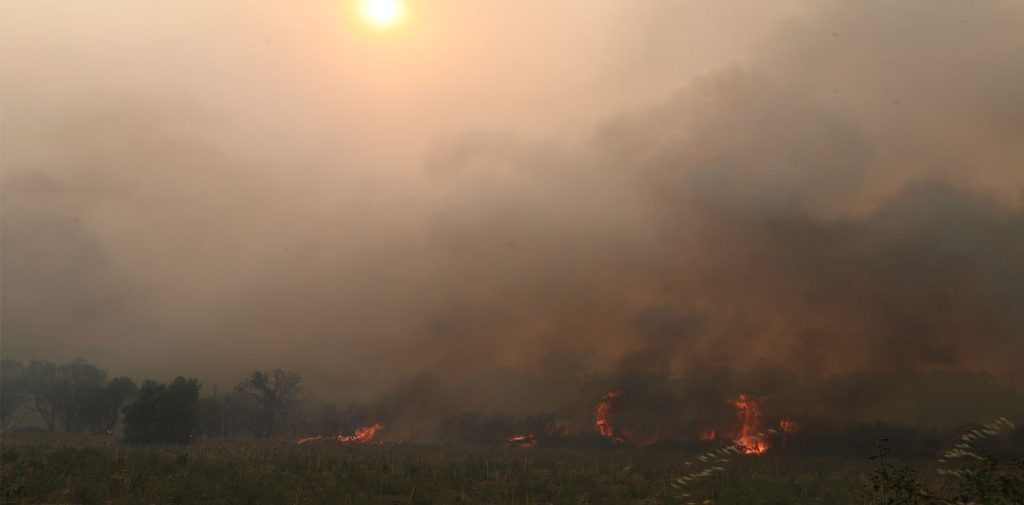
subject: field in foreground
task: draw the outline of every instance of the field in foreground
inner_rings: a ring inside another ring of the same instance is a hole
[[[117,504],[164,503],[453,504],[574,504],[679,503],[678,491],[668,486],[672,479],[687,472],[685,461],[690,455],[672,451],[612,450],[494,449],[396,445],[350,446],[323,444],[297,446],[288,442],[199,442],[190,446],[128,447],[111,439],[7,438],[2,441],[1,503],[110,503]],[[865,459],[802,458],[770,454],[740,458],[697,490],[696,502],[713,497],[720,503],[857,503],[872,462]]]

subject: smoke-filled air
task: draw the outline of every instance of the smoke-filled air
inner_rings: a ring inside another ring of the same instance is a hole
[[[192,391],[205,404],[292,386],[295,392],[259,423],[237,417],[181,436],[288,439],[293,445],[482,443],[535,451],[571,439],[577,448],[727,445],[741,457],[793,446],[808,450],[851,423],[879,423],[942,434],[974,422],[1020,422],[1024,384],[1024,3],[1015,0],[787,1],[691,0],[213,2],[5,1],[2,6],[0,350],[11,376],[78,366],[165,391]],[[67,407],[45,414],[29,387],[6,425],[71,432],[93,425]],[[115,403],[95,430],[115,437],[145,403],[145,387]],[[333,426],[317,421],[331,411]]]

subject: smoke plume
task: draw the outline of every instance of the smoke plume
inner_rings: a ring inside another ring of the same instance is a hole
[[[367,112],[339,126],[276,110],[277,125],[260,123],[275,97],[311,116],[321,107],[359,107],[330,102],[321,89],[239,87],[246,113],[260,128],[235,128],[220,117],[240,113],[231,106],[213,110],[185,94],[153,99],[115,94],[67,97],[49,109],[15,103],[30,91],[20,58],[5,73],[3,143],[3,355],[61,359],[80,355],[134,375],[189,373],[225,387],[251,369],[282,367],[297,370],[320,396],[370,404],[394,422],[407,424],[464,410],[559,413],[576,424],[587,423],[593,402],[612,387],[623,390],[619,413],[650,439],[671,429],[646,419],[686,419],[687,431],[712,421],[726,399],[744,387],[773,395],[774,403],[811,411],[833,408],[837,394],[854,410],[888,401],[875,379],[932,370],[1019,373],[1024,339],[1024,5],[1014,1],[902,1],[814,2],[773,25],[755,48],[675,87],[668,98],[616,102],[584,135],[507,131],[485,125],[402,145],[359,146],[359,124],[375,129]],[[659,50],[643,61],[663,80],[677,64],[672,27],[648,19]],[[625,79],[641,80],[646,69],[623,64],[610,69],[593,94],[601,97]],[[871,378],[852,385],[825,379],[859,373]]]

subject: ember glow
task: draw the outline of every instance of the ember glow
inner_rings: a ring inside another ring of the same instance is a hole
[[[535,434],[527,434],[525,435],[517,435],[510,438],[507,445],[510,447],[529,448],[534,448],[537,444],[537,439]]]
[[[746,454],[762,454],[767,451],[768,445],[760,431],[760,425],[761,411],[757,401],[749,398],[743,393],[737,398],[731,401],[736,408],[738,416],[741,422],[741,427],[734,441],[740,446]]]
[[[615,435],[615,430],[609,422],[609,416],[611,409],[611,401],[617,398],[621,395],[621,391],[610,391],[596,404],[594,411],[594,418],[595,428],[598,433],[605,437],[620,441],[623,440]]]
[[[700,440],[707,441],[711,441],[716,440],[716,431],[712,429],[706,429],[708,428],[702,430],[699,436]]]
[[[787,418],[783,418],[779,423],[780,430],[784,433],[789,434],[797,433],[801,431],[802,427],[797,423]]]
[[[324,440],[334,440],[341,443],[367,443],[371,442],[378,431],[385,427],[379,423],[357,429],[352,435],[336,435],[328,437],[324,436],[316,436],[299,439],[296,443],[301,444],[313,441]]]

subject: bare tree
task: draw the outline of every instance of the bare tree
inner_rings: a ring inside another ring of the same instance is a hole
[[[123,377],[107,383],[106,372],[82,359],[59,365],[48,361],[32,360],[24,370],[22,379],[25,394],[33,399],[28,408],[43,421],[49,431],[54,431],[60,424],[66,432],[73,433],[89,430],[100,432],[111,429],[116,421],[121,405],[134,393],[135,387],[130,378]]]

